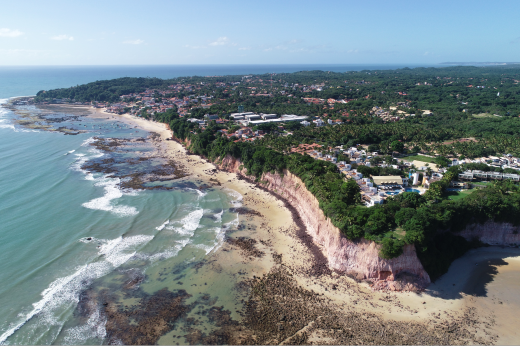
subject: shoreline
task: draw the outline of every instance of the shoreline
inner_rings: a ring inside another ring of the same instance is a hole
[[[297,221],[295,211],[287,207],[287,203],[265,189],[235,174],[218,170],[215,165],[196,155],[189,155],[186,149],[180,143],[167,139],[172,137],[171,131],[166,124],[151,121],[125,114],[117,115],[86,106],[77,106],[73,108],[87,108],[93,117],[113,119],[137,126],[144,130],[157,133],[161,136],[154,144],[159,154],[174,160],[188,169],[190,173],[182,179],[191,179],[205,182],[216,187],[215,179],[220,189],[231,189],[243,195],[243,206],[256,211],[260,215],[240,215],[240,224],[245,226],[237,235],[253,236],[260,241],[256,248],[272,256],[266,255],[259,259],[247,260],[243,264],[250,270],[249,274],[250,278],[267,274],[278,264],[274,255],[283,255],[283,265],[291,270],[296,281],[299,285],[329,299],[337,309],[345,309],[363,314],[376,314],[385,320],[391,321],[412,322],[417,321],[428,324],[462,319],[469,308],[479,310],[469,320],[489,323],[488,319],[480,320],[479,312],[487,311],[487,300],[475,302],[471,296],[463,295],[455,299],[448,299],[432,295],[429,291],[420,294],[412,293],[383,292],[373,291],[367,284],[358,282],[342,274],[327,270],[316,275],[308,275],[302,274],[311,270],[319,253],[324,256],[319,245],[312,243],[312,239]],[[227,271],[236,271],[230,260],[243,257],[232,244],[224,242],[220,248],[208,255]],[[518,336],[512,339],[497,339],[503,343],[518,343]],[[313,252],[304,241],[305,235],[315,248]],[[447,287],[448,284],[442,282],[431,286]],[[494,337],[486,342],[497,342]],[[497,320],[497,328],[503,322]],[[235,319],[240,317],[235,314],[231,314]],[[492,333],[499,331],[492,328]]]

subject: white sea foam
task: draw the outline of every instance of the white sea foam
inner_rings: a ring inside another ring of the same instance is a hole
[[[199,227],[200,221],[203,215],[203,210],[204,209],[200,208],[193,211],[186,216],[182,219],[173,223],[173,225],[168,227],[168,228],[173,230],[177,233],[187,236],[192,236],[195,230]],[[180,223],[181,227],[175,227]]]
[[[235,219],[232,220],[224,224],[223,227],[227,229],[226,230],[230,229],[239,225],[239,215],[237,212],[236,215]]]
[[[114,205],[113,200],[121,198],[123,196],[123,192],[121,190],[118,186],[119,182],[120,182],[119,178],[114,178],[102,177],[94,186],[99,186],[104,188],[104,196],[96,198],[82,204],[82,206],[89,209],[107,211],[119,216],[130,216],[138,214],[138,210],[134,207],[126,206]]]
[[[186,188],[186,190],[191,191],[193,191],[197,193],[199,199],[207,195],[207,192],[204,192],[198,189]]]
[[[201,249],[205,251],[207,255],[213,251],[219,249],[222,244],[225,238],[225,234],[228,228],[226,227],[215,227],[207,230],[215,233],[215,238],[212,244],[210,245],[200,244],[192,245],[195,247]]]
[[[224,189],[227,194],[233,198],[231,201],[230,201],[233,206],[233,207],[237,208],[242,206],[243,196],[238,192],[234,190],[226,188],[227,189]]]
[[[216,220],[216,222],[219,222],[219,224],[222,220],[222,218],[224,210],[221,211],[221,212],[214,214],[214,216]]]
[[[107,320],[101,313],[99,309],[96,309],[89,317],[85,324],[71,328],[65,331],[65,336],[64,340],[66,344],[70,345],[79,344],[85,344],[89,339],[96,338],[102,340],[106,337],[106,324]]]
[[[175,244],[160,252],[148,256],[140,254],[138,258],[147,259],[153,262],[174,257],[185,247],[192,242],[192,238],[195,233],[195,230],[199,227],[203,214],[203,209],[196,209],[179,220],[166,222],[156,229],[160,231],[164,229],[175,232],[177,236],[181,236],[181,239],[174,240]]]
[[[60,307],[69,306],[75,306],[79,301],[79,296],[80,292],[90,285],[92,281],[101,277],[109,273],[116,268],[123,264],[135,254],[137,248],[142,246],[152,240],[154,236],[148,236],[141,235],[124,238],[122,236],[112,240],[96,240],[104,244],[99,247],[97,260],[87,264],[78,267],[74,273],[68,276],[62,277],[55,280],[41,293],[42,299],[33,304],[33,309],[22,317],[22,320],[12,324],[0,337],[0,344],[2,344],[28,321],[37,315],[41,324],[48,326],[56,326],[61,328],[62,322],[58,321],[55,313]]]
[[[93,137],[91,137],[89,138],[84,141],[82,141],[84,142],[80,145],[84,147],[88,146],[95,141],[95,138]]]
[[[104,153],[95,148],[89,148],[88,154],[82,153],[74,153],[77,159],[71,166],[71,169],[85,174],[85,180],[93,181],[97,182],[93,186],[104,187],[104,196],[96,198],[82,204],[82,206],[89,209],[107,211],[119,216],[130,216],[138,214],[136,207],[115,205],[113,201],[120,198],[124,195],[136,196],[139,191],[129,190],[123,190],[119,188],[120,178],[108,178],[108,175],[94,174],[81,168],[87,161],[104,156]],[[84,147],[87,146],[95,140],[94,137],[90,137],[80,145]],[[75,151],[74,150],[69,152],[71,153]]]
[[[174,246],[170,247],[163,251],[158,253],[156,253],[145,258],[153,262],[155,262],[159,260],[162,260],[174,257],[185,247],[191,242],[191,238],[188,238],[184,239],[175,241],[176,244]]]
[[[101,150],[95,148],[91,148],[90,147],[89,152],[93,154],[88,158],[91,159],[99,158],[105,155]]]
[[[0,124],[0,128],[8,128],[13,130],[16,131],[16,129],[14,125],[12,124]]]
[[[168,220],[166,220],[163,224],[157,227],[156,226],[156,230],[160,231],[164,229],[166,226],[167,225],[168,225],[170,221]]]

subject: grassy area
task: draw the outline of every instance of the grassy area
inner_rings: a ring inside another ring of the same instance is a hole
[[[463,198],[471,194],[476,189],[467,189],[469,190],[453,191],[446,191],[443,196],[451,200],[458,200]]]
[[[404,159],[410,161],[420,161],[424,162],[433,163],[434,162],[434,158],[420,155],[415,155],[413,156],[408,156],[402,159]]]
[[[476,185],[480,185],[485,186],[491,183],[489,181],[485,181],[483,182],[473,182],[470,184]]]
[[[406,233],[401,227],[399,227],[394,230],[388,231],[388,232],[384,234],[383,238],[392,238],[401,240],[405,237]]]

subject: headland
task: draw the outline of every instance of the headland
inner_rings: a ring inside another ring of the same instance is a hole
[[[234,273],[239,285],[244,285],[247,298],[244,303],[230,302],[228,319],[234,323],[223,323],[221,329],[210,335],[202,333],[195,327],[185,336],[189,343],[213,343],[218,332],[227,342],[238,343],[248,342],[261,343],[389,343],[402,341],[404,336],[412,343],[513,343],[519,341],[511,325],[508,312],[492,313],[498,308],[509,309],[505,303],[507,294],[493,285],[494,280],[500,280],[510,271],[519,272],[515,264],[520,253],[514,249],[485,248],[473,251],[454,264],[448,273],[425,291],[397,292],[387,289],[374,291],[374,282],[330,267],[326,246],[316,242],[294,206],[280,195],[268,190],[265,185],[252,182],[223,164],[217,165],[197,155],[191,155],[181,143],[171,140],[172,132],[165,124],[127,115],[116,115],[89,108],[90,116],[118,120],[158,134],[154,144],[158,154],[173,160],[188,172],[182,179],[189,179],[221,189],[236,191],[243,196],[243,206],[240,215],[240,230],[229,237],[218,250],[208,256],[207,275],[218,283],[218,276],[209,274],[216,270]],[[472,268],[496,268],[495,272],[467,270],[468,265]],[[478,287],[491,287],[488,294],[477,293]],[[171,343],[174,339],[156,339],[160,342]],[[239,307],[240,312],[232,311],[230,306]],[[457,283],[453,285],[452,278],[457,278]],[[320,213],[319,209],[308,212]]]

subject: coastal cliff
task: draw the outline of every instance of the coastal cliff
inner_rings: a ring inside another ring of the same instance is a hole
[[[457,234],[467,239],[468,240],[477,239],[484,243],[489,245],[510,246],[520,246],[520,226],[515,226],[509,223],[497,223],[493,221],[488,221],[482,224],[473,224],[468,226],[462,231]]]
[[[403,254],[396,258],[390,259],[383,259],[379,257],[380,244],[365,240],[354,242],[346,238],[330,221],[319,207],[319,202],[305,187],[304,183],[296,176],[285,170],[283,176],[275,173],[264,173],[261,178],[262,186],[287,202],[295,209],[315,243],[319,244],[328,261],[329,267],[352,276],[359,280],[366,279],[374,283],[374,288],[380,289],[403,290],[413,290],[424,287],[430,283],[430,277],[424,269],[416,254],[414,245],[405,245]],[[230,172],[236,173],[242,176],[246,176],[245,169],[240,169],[242,162],[228,155],[218,165],[219,169]]]

